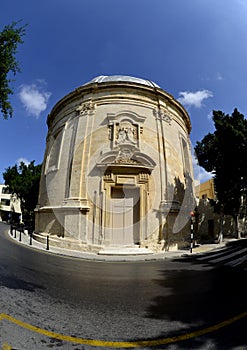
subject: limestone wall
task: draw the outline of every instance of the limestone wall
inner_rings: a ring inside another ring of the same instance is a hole
[[[78,247],[94,246],[102,246],[114,244],[136,244],[152,246],[153,250],[176,245],[176,241],[183,241],[188,232],[188,213],[193,207],[193,179],[189,140],[190,124],[189,117],[181,105],[162,89],[129,82],[112,82],[97,84],[86,84],[63,98],[53,109],[48,118],[48,128],[47,143],[42,174],[39,201],[36,214],[36,233],[42,235],[48,234],[78,241]],[[118,210],[120,204],[127,207],[125,214],[119,214]],[[133,192],[138,198],[133,197]]]

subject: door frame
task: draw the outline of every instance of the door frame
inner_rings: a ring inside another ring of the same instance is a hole
[[[112,187],[122,186],[132,188],[138,189],[139,193],[139,220],[136,224],[136,228],[133,240],[136,244],[144,240],[148,235],[148,225],[147,214],[150,208],[149,197],[149,189],[150,173],[138,170],[140,171],[133,173],[114,172],[108,170],[102,178],[102,221],[101,230],[102,244],[107,246],[112,245],[112,229],[111,206],[111,197]]]
[[[140,231],[139,227],[140,215],[140,186],[126,186],[118,185],[116,186],[111,186],[111,220],[112,240],[113,244],[119,245],[129,245],[138,244],[140,240]],[[115,225],[116,221],[116,215],[120,214],[120,218],[123,222],[123,226],[119,225]],[[122,209],[122,216],[120,211],[118,214],[114,212],[117,207]],[[113,197],[114,191],[116,196],[118,191],[119,196]],[[129,225],[128,222],[125,227],[125,220],[129,221]],[[119,207],[116,200],[114,204],[114,202],[115,198],[120,205]],[[122,202],[123,206],[121,204],[121,200],[122,198]],[[121,198],[121,193],[123,195]]]

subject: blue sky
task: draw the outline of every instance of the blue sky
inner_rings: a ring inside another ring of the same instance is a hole
[[[57,101],[72,90],[99,75],[129,75],[148,79],[153,81],[180,101],[188,111],[192,124],[191,140],[193,145],[206,134],[214,130],[210,116],[213,109],[231,113],[236,106],[247,117],[247,0],[68,0],[44,0],[40,1],[26,0],[1,0],[0,29],[14,21],[22,20],[23,24],[28,23],[23,45],[19,46],[17,59],[20,63],[21,71],[16,77],[12,86],[15,92],[11,99],[14,110],[13,118],[7,121],[0,119],[1,135],[0,179],[3,183],[2,174],[6,168],[23,160],[27,162],[33,160],[39,165],[43,159],[47,131],[46,120],[48,114]],[[208,177],[203,170],[196,170],[196,177],[203,181]]]

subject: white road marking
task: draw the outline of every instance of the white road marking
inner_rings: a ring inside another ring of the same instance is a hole
[[[209,258],[216,257],[224,255],[228,252],[229,252],[229,248],[225,248],[225,249],[218,252],[216,252],[212,254],[201,257],[196,260],[208,260]],[[230,250],[233,251],[231,252],[238,251],[239,248],[235,248]]]
[[[209,262],[211,262],[215,263],[223,261],[229,258],[233,257],[242,253],[247,252],[247,248],[243,248],[243,249],[237,251],[230,254],[228,254],[222,257],[214,259],[210,259]]]
[[[247,260],[247,255],[246,255],[244,256],[243,256],[239,258],[229,262],[225,264],[225,265],[229,266],[234,267],[242,263]]]

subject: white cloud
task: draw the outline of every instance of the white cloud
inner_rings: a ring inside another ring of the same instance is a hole
[[[37,84],[26,85],[22,85],[20,89],[19,96],[20,99],[26,110],[29,115],[34,116],[38,119],[42,112],[46,110],[48,101],[51,95],[51,93],[47,91],[44,91],[42,85],[44,85],[43,81],[39,80]]]
[[[209,112],[207,116],[207,119],[211,121],[212,121],[213,116],[212,113],[213,112]]]
[[[195,155],[192,155],[192,159],[194,175],[194,179],[200,183],[202,183],[212,178],[213,176],[213,174],[208,172],[203,168],[199,166],[198,161]]]
[[[216,76],[216,79],[219,81],[223,80],[223,75],[222,77],[221,73],[218,72]]]
[[[213,94],[211,91],[207,90],[203,89],[205,90],[199,90],[195,92],[183,91],[185,92],[179,92],[179,96],[178,100],[181,104],[189,106],[193,106],[197,108],[203,107],[202,106],[202,101],[206,99],[213,96]]]
[[[30,162],[25,158],[24,157],[20,157],[17,161],[17,165],[19,166],[21,162],[22,163],[23,161],[24,164],[29,165]]]

